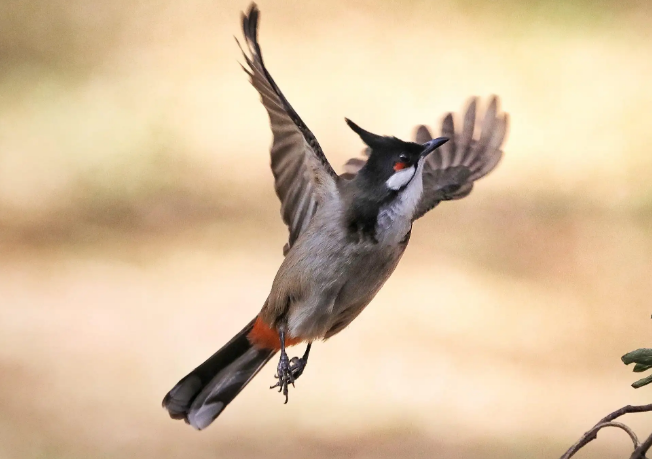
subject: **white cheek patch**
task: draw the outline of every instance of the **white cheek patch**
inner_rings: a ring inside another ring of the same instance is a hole
[[[411,165],[411,167],[399,170],[394,173],[386,182],[387,187],[393,190],[398,190],[406,185],[413,177],[416,171],[415,167]]]

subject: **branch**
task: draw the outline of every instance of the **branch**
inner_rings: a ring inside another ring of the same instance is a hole
[[[560,459],[568,459],[574,455],[577,451],[593,440],[597,438],[597,432],[603,427],[610,425],[621,428],[627,427],[619,423],[610,423],[615,419],[629,413],[635,413],[652,411],[652,404],[635,406],[628,405],[606,416],[602,419],[590,430],[583,435],[581,439],[568,450]],[[623,429],[628,432],[634,441],[636,450],[634,454],[641,450],[643,455],[639,456],[632,456],[632,459],[644,458],[644,454],[652,445],[652,438],[648,438],[644,443],[638,446],[638,441],[629,428]],[[645,450],[641,449],[647,444]]]
[[[586,438],[592,436],[596,439],[598,431],[605,427],[616,427],[621,429],[628,433],[633,442],[636,451],[639,447],[639,442],[635,433],[626,425],[621,423],[620,422],[609,422],[601,423],[595,426],[589,431],[560,458],[563,459],[568,459],[574,455],[580,449],[588,443],[588,441],[584,442],[582,441]]]
[[[652,433],[634,452],[630,457],[630,459],[646,459],[645,456],[646,452],[652,447]]]

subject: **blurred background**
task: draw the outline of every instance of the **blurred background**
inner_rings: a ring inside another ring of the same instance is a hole
[[[0,3],[0,458],[285,458],[289,457],[544,458],[558,457],[602,416],[624,405],[650,402],[650,389],[631,389],[636,376],[618,360],[625,352],[650,345],[652,326],[652,128],[652,4],[647,1],[539,1],[494,0],[296,2],[262,1],[261,41],[269,71],[319,140],[336,169],[363,149],[358,137],[345,126],[344,115],[373,131],[408,138],[418,122],[437,128],[445,112],[464,110],[469,96],[498,94],[512,121],[502,164],[464,200],[443,204],[417,223],[403,262],[370,307],[346,331],[312,351],[311,363],[284,407],[281,396],[268,389],[275,369],[270,364],[207,431],[200,433],[169,419],[159,402],[172,385],[225,342],[256,314],[266,297],[287,240],[268,164],[270,136],[266,114],[238,64],[239,15],[248,1],[47,0],[36,2],[5,0]],[[629,456],[631,443],[622,431],[605,432],[577,457],[610,458]],[[649,415],[638,414],[624,420],[647,436],[652,425]]]

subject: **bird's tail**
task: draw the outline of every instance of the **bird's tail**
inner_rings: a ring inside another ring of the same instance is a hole
[[[254,318],[249,324],[224,346],[203,363],[182,379],[168,393],[163,400],[162,405],[166,408],[173,419],[183,419],[195,428],[199,430],[203,429],[215,420],[224,409],[275,354],[277,350],[254,347],[248,336],[254,328],[256,322]]]

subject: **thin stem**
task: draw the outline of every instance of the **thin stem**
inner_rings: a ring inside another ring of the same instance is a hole
[[[647,412],[652,411],[652,404],[647,405],[642,405],[636,406],[628,405],[617,410],[606,416],[602,419],[590,430],[583,435],[578,442],[571,447],[560,459],[568,459],[580,449],[593,440],[597,438],[597,432],[601,429],[597,427],[609,423],[615,419],[629,413]]]

